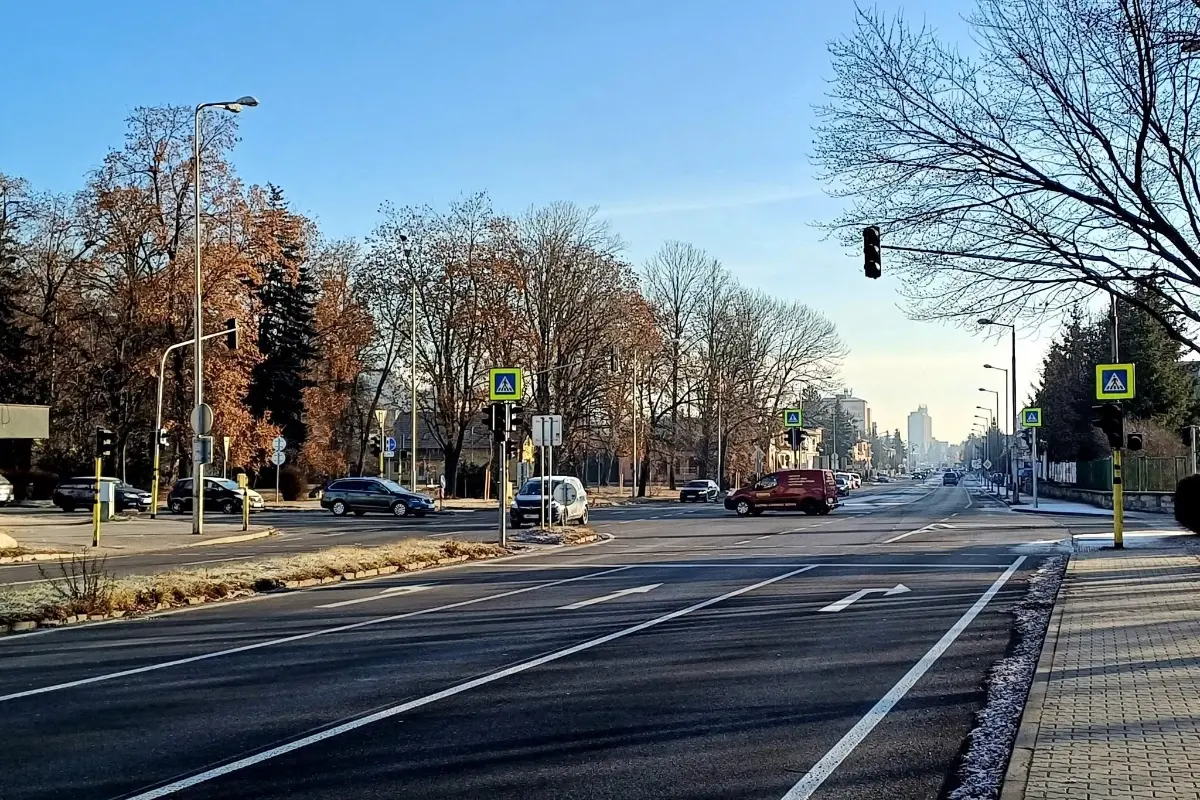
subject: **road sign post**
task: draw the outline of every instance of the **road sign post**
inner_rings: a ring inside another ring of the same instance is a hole
[[[1034,509],[1038,508],[1038,489],[1037,484],[1039,463],[1037,449],[1037,429],[1043,426],[1041,407],[1034,408],[1024,408],[1021,413],[1022,426],[1030,429],[1031,459],[1032,467],[1031,474],[1032,494]]]
[[[1098,400],[1106,400],[1117,401],[1125,399],[1132,399],[1136,396],[1135,367],[1133,363],[1096,364],[1095,371],[1095,395]],[[1118,441],[1112,448],[1113,507],[1114,548],[1123,550],[1123,455],[1124,433],[1122,428]]]

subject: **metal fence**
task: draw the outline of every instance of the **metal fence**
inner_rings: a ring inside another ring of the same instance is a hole
[[[1123,461],[1124,487],[1126,491],[1151,491],[1174,492],[1178,481],[1189,474],[1189,462],[1187,458],[1127,457]],[[1090,461],[1072,462],[1056,462],[1048,465],[1047,476],[1049,480],[1083,489],[1106,491],[1112,491],[1112,463],[1111,458]]]

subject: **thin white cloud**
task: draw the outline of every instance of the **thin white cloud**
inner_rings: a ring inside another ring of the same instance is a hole
[[[812,198],[822,196],[820,187],[812,186],[805,188],[783,188],[747,190],[742,192],[707,197],[654,200],[626,205],[600,206],[601,215],[607,217],[628,217],[719,210],[768,205]]]

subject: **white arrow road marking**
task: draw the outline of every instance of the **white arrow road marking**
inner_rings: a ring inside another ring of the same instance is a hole
[[[664,584],[656,583],[637,587],[629,588],[617,591],[610,594],[560,607],[558,610],[574,610],[615,599],[627,595],[639,593],[647,593]]]
[[[369,602],[383,599],[400,594],[413,593],[427,590],[435,587],[435,584],[425,585],[399,586],[384,589],[377,595],[355,599],[319,605],[315,608],[334,608]]]
[[[954,528],[957,526],[940,523],[934,523],[918,529],[904,533],[886,540],[882,543],[892,543],[898,541],[915,534],[928,532],[936,530],[945,530]]]
[[[912,591],[902,584],[898,584],[891,588],[881,588],[863,589],[853,593],[842,599],[818,610],[821,612],[837,612],[843,610],[859,600],[870,594],[877,593],[881,593],[885,596],[890,596],[909,592]]]

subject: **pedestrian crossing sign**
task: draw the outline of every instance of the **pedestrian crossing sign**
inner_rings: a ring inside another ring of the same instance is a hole
[[[1135,365],[1131,363],[1122,364],[1100,364],[1095,367],[1096,383],[1096,390],[1095,395],[1097,400],[1108,400],[1131,399],[1135,397]]]
[[[784,428],[798,428],[802,427],[802,409],[785,409],[783,413],[784,417]]]
[[[523,394],[523,383],[521,370],[517,368],[494,368],[489,371],[489,396],[491,401],[517,401],[521,399]]]
[[[1021,413],[1021,424],[1027,428],[1042,427],[1042,419],[1041,408],[1024,408]]]

